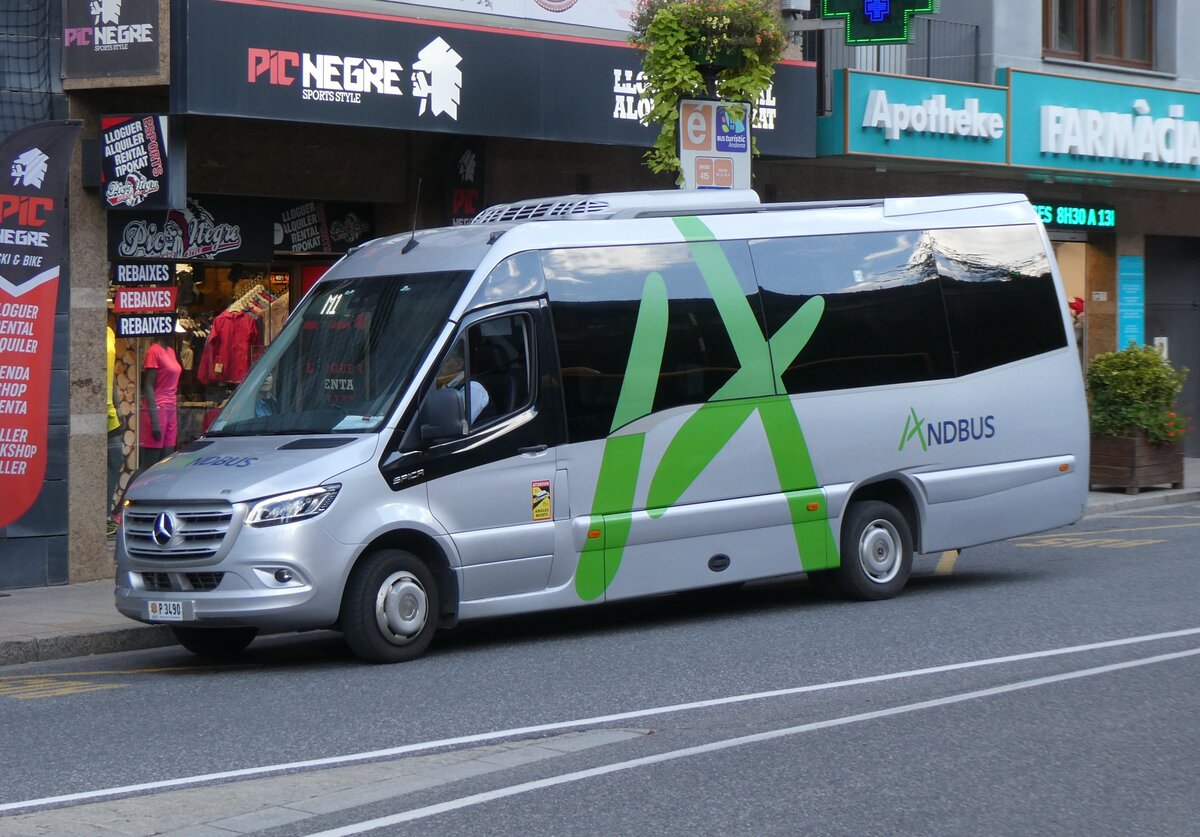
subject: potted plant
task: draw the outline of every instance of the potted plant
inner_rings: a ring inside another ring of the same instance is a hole
[[[677,145],[677,129],[680,99],[700,97],[755,103],[771,84],[775,63],[781,58],[787,42],[777,0],[639,0],[632,18],[631,44],[643,50],[642,63],[645,80],[645,94],[654,104],[643,120],[648,124],[659,124],[661,129],[652,149],[646,155],[647,166],[654,172],[682,172]]]
[[[1127,494],[1136,494],[1144,487],[1167,484],[1178,489],[1183,486],[1183,437],[1191,430],[1190,421],[1176,411],[1175,402],[1188,372],[1186,368],[1175,369],[1154,347],[1132,344],[1119,351],[1099,354],[1093,358],[1086,374],[1092,440],[1091,449],[1090,482],[1092,486],[1115,486],[1124,488]]]

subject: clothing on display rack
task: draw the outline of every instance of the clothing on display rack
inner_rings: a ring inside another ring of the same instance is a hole
[[[196,371],[196,379],[205,384],[237,384],[244,379],[252,363],[272,332],[273,306],[279,299],[257,283],[243,294],[214,320]]]
[[[179,354],[180,361],[183,369],[190,371],[194,365],[194,351],[190,339],[185,338],[182,342]]]
[[[289,291],[283,291],[269,304],[268,321],[269,328],[265,331],[263,344],[265,348],[279,333],[289,313]]]

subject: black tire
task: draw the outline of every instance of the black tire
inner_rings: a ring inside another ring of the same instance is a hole
[[[200,628],[172,626],[172,630],[179,644],[192,653],[202,657],[220,659],[235,658],[251,643],[258,633],[256,628],[235,627],[231,628]]]
[[[873,500],[855,503],[849,507],[843,520],[841,536],[841,563],[835,572],[836,585],[845,597],[860,600],[880,600],[894,597],[903,589],[911,571],[913,560],[913,540],[909,525],[904,515],[888,503]]]
[[[340,622],[347,644],[355,655],[368,662],[392,663],[410,660],[422,654],[431,642],[437,626],[439,606],[439,595],[436,578],[424,561],[411,553],[389,548],[366,555],[352,571],[343,596]]]

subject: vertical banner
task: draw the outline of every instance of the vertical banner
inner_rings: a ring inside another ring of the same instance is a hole
[[[1144,258],[1139,256],[1118,256],[1118,350],[1126,348],[1132,343],[1140,346],[1144,344],[1145,322],[1145,275]]]
[[[52,359],[61,264],[65,252],[67,177],[71,156],[80,126],[76,120],[39,123],[11,134],[0,145],[0,162],[8,176],[0,185],[0,497],[0,528],[20,519],[31,508],[42,490],[46,466]]]

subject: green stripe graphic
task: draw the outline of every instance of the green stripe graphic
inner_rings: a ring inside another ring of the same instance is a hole
[[[818,296],[809,300],[768,340],[720,244],[699,217],[674,219],[714,300],[739,360],[740,369],[684,422],[669,443],[651,477],[646,506],[649,517],[659,519],[678,501],[755,412],[761,420],[782,491],[787,499],[802,570],[837,564],[837,552],[824,501],[800,423],[782,382],[782,374],[808,344],[824,313],[824,300]],[[589,525],[603,536],[586,541],[576,573],[576,592],[588,602],[602,597],[618,571],[630,535],[633,510],[644,450],[644,433],[610,435],[605,444]],[[665,349],[669,304],[665,280],[656,272],[646,278],[629,359],[610,432],[651,413]],[[817,503],[817,511],[808,511],[809,503]]]

